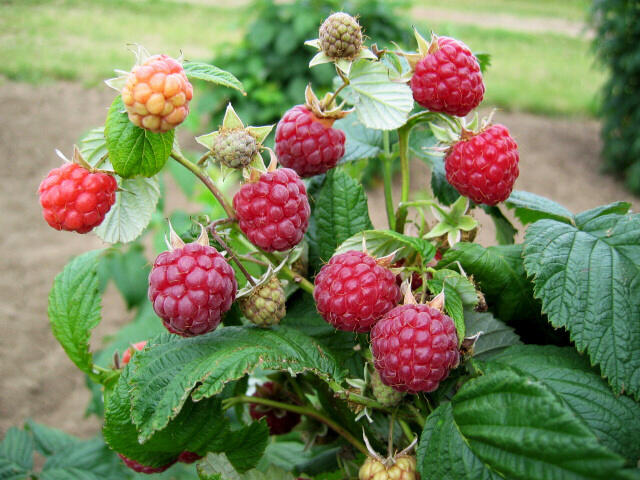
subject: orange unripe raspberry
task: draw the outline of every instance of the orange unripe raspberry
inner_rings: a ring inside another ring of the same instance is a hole
[[[177,61],[165,55],[156,55],[149,58],[142,64],[133,68],[122,91],[122,99],[127,110],[130,121],[134,124],[155,133],[165,132],[174,128],[184,121],[189,112],[189,103],[193,95],[193,88],[188,80],[181,64]]]

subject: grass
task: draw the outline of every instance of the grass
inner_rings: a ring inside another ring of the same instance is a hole
[[[177,56],[181,49],[187,58],[209,60],[222,43],[239,41],[248,22],[243,16],[244,8],[233,7],[234,2],[217,0],[177,2],[172,0],[0,0],[0,51],[4,53],[0,68],[0,75],[13,80],[36,83],[62,79],[79,81],[92,86],[112,76],[114,68],[127,69],[133,64],[133,55],[124,47],[128,43],[141,43],[153,53],[162,52]],[[596,96],[605,75],[593,65],[593,59],[588,40],[556,34],[535,34],[474,26],[443,23],[423,26],[464,40],[475,52],[491,52],[492,64],[486,75],[486,102],[505,108],[548,114],[592,115],[596,108]],[[500,12],[523,16],[549,16],[581,20],[589,0],[568,0],[560,2],[552,0],[459,0],[452,2],[443,0],[422,6],[465,11]]]

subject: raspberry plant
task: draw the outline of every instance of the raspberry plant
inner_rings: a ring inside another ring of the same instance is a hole
[[[84,137],[69,163],[42,184],[44,216],[49,222],[53,206],[77,212],[99,208],[83,198],[117,181],[118,190],[106,216],[86,222],[110,247],[78,256],[56,277],[48,304],[53,333],[97,393],[91,411],[104,411],[103,441],[84,442],[30,423],[25,430],[11,429],[0,447],[0,472],[33,477],[33,448],[47,456],[40,478],[70,478],[79,471],[91,478],[127,478],[134,471],[206,479],[362,479],[639,479],[640,433],[640,217],[623,201],[575,214],[551,200],[512,188],[519,171],[517,146],[505,127],[459,117],[478,105],[484,88],[479,62],[460,41],[433,36],[430,43],[416,32],[416,52],[384,50],[363,44],[356,19],[344,13],[329,18],[310,45],[319,49],[309,64],[334,63],[336,74],[335,90],[319,99],[310,87],[299,95],[306,103],[285,113],[277,130],[275,152],[263,145],[274,126],[246,127],[229,104],[219,130],[196,138],[207,149],[197,155],[182,152],[169,119],[171,106],[186,107],[192,81],[201,80],[242,91],[242,84],[231,74],[210,65],[150,56],[140,47],[135,68],[108,83],[119,91],[104,124]],[[101,317],[101,291],[112,278],[138,316],[100,352],[90,352],[88,339]],[[375,158],[382,159],[388,229],[373,229],[366,198],[352,161]],[[160,179],[169,170],[190,200],[199,201],[203,211],[191,216],[172,214],[167,226]],[[411,158],[424,159],[431,167],[433,197],[409,192]],[[498,246],[485,247],[472,242],[479,226],[472,213],[481,208],[495,220]],[[147,232],[159,253],[149,270],[139,238]],[[391,165],[400,163],[402,186],[397,204],[391,188]],[[513,216],[526,228],[522,243],[517,243]],[[96,454],[81,460],[72,454],[82,447]],[[287,156],[290,168],[279,166],[278,155]],[[59,171],[84,171],[67,179]]]

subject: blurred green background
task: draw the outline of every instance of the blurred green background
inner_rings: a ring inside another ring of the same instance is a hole
[[[38,83],[69,79],[92,87],[112,75],[113,67],[129,69],[133,58],[124,45],[133,42],[144,44],[151,52],[163,52],[178,56],[181,50],[187,59],[211,60],[241,44],[246,33],[256,54],[263,55],[259,48],[261,31],[249,32],[248,28],[261,8],[269,8],[270,2],[257,2],[224,0],[2,0],[0,19],[0,75],[12,80]],[[595,63],[591,45],[592,34],[584,26],[590,4],[589,0],[458,0],[454,1],[388,1],[383,7],[384,13],[391,12],[389,21],[414,24],[426,34],[430,30],[464,39],[474,52],[491,52],[492,65],[486,76],[486,103],[504,108],[553,115],[594,116],[597,110],[598,93],[605,75]],[[291,26],[305,31],[306,25],[295,18],[300,15],[314,16],[311,29],[315,29],[322,19],[320,3],[329,11],[355,3],[360,10],[375,2],[310,2],[308,8],[292,12]],[[293,52],[304,58],[311,57],[312,50],[299,44],[293,27],[279,31],[281,49]],[[242,80],[246,81],[241,72],[231,70]]]

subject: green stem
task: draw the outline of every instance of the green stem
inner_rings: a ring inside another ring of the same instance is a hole
[[[225,200],[221,192],[209,177],[196,165],[190,161],[179,152],[173,149],[170,156],[179,163],[192,172],[195,176],[199,178],[202,182],[211,192],[224,209],[229,218],[235,218],[235,212]]]
[[[223,408],[227,409],[238,403],[243,403],[258,404],[287,411],[289,411],[313,418],[323,423],[340,435],[362,453],[368,455],[365,445],[344,428],[340,425],[324,415],[319,411],[309,406],[304,407],[282,403],[266,398],[243,396],[238,396],[227,399],[223,403]]]
[[[405,128],[406,126],[398,129],[399,145],[399,154],[400,158],[402,182],[401,201],[403,203],[407,202],[409,198],[410,180],[409,150],[408,145],[410,129]],[[396,216],[396,221],[395,230],[400,233],[404,233],[404,229],[406,221],[407,215],[406,209],[402,210],[398,209]]]
[[[285,264],[280,271],[287,279],[299,285],[303,290],[312,295],[314,291],[314,285],[308,280],[295,272],[289,267]],[[270,261],[276,266],[282,261],[273,254],[262,250],[261,249],[261,253]]]
[[[388,447],[387,453],[388,457],[392,457],[393,453],[393,440],[394,426],[395,424],[398,407],[396,407],[393,411],[389,421]]]
[[[392,159],[390,151],[389,138],[389,131],[383,131],[383,155],[381,156],[383,164],[383,174],[384,188],[385,204],[387,215],[389,228],[395,231],[395,222],[394,207],[392,185]]]
[[[333,94],[332,96],[325,106],[326,107],[330,108],[330,107],[334,101],[336,101],[338,95],[344,88],[350,84],[350,80],[344,75],[340,69],[336,66],[336,71],[340,78],[342,79],[343,83]]]
[[[385,412],[391,413],[391,410],[375,400],[359,394],[344,389],[338,382],[330,381],[329,384],[330,388],[335,392],[337,397],[347,401]]]
[[[425,422],[425,418],[415,406],[408,404],[410,405],[406,405],[413,415],[416,422],[422,427],[424,427]]]
[[[410,443],[414,440],[415,436],[411,430],[407,422],[401,419],[397,419],[402,429],[405,436]]]
[[[245,277],[247,281],[251,286],[255,288],[256,284],[252,277],[238,258],[236,254],[224,241],[216,231],[215,228],[211,228],[210,232],[215,241],[225,250],[228,252],[231,258],[236,264]]]

